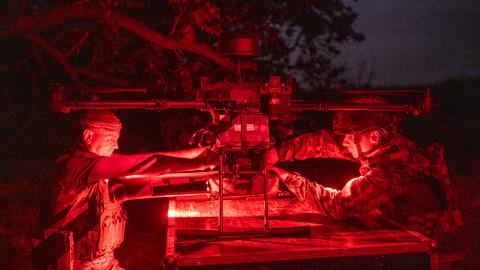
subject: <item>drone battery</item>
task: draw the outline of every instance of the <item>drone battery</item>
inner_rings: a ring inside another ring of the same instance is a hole
[[[255,114],[241,113],[233,119],[232,123],[230,128],[219,136],[220,141],[223,145],[234,146],[243,146],[254,147],[269,143],[269,134],[268,117],[264,115],[260,114]]]

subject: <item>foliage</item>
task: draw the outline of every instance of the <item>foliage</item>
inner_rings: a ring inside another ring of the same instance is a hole
[[[11,64],[7,69],[17,71],[35,62],[36,71],[52,79],[79,86],[93,85],[108,86],[146,86],[163,96],[184,97],[191,96],[199,77],[210,73],[219,66],[228,68],[229,62],[218,60],[214,49],[218,38],[223,33],[241,29],[256,32],[261,40],[263,56],[259,59],[264,74],[279,73],[291,74],[302,80],[307,88],[323,88],[335,85],[344,68],[332,65],[332,57],[340,53],[337,46],[341,43],[350,40],[361,41],[363,37],[351,28],[357,15],[340,0],[314,1],[284,1],[196,0],[142,1],[108,0],[96,1],[20,1],[6,1],[0,11],[5,30],[0,30],[0,39],[27,39],[34,45],[12,57],[9,53],[13,48],[11,44],[1,48],[0,57]]]

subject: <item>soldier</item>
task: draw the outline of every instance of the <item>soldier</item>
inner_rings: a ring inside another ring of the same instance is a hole
[[[125,213],[122,209],[122,203],[111,199],[108,182],[112,178],[135,174],[145,174],[149,175],[194,170],[202,170],[215,165],[215,159],[206,148],[197,148],[172,152],[129,155],[118,155],[113,152],[119,148],[117,143],[122,125],[116,115],[109,111],[103,110],[92,110],[87,112],[80,122],[83,132],[81,141],[67,154],[58,158],[56,180],[52,186],[53,197],[51,222],[53,230],[61,230],[72,231],[76,242],[75,253],[75,269],[122,269],[114,258],[113,251],[122,243],[126,217]],[[91,244],[91,238],[98,238],[89,252],[79,247]],[[100,228],[93,229],[98,223]],[[90,241],[85,240],[90,237]]]
[[[333,133],[325,130],[303,135],[282,144],[267,154],[267,159],[270,164],[292,160],[301,160],[309,158],[336,158],[354,161],[360,164],[360,176],[352,179],[340,190],[326,187],[310,181],[298,174],[289,172],[277,167],[272,167],[274,172],[299,199],[319,209],[322,213],[335,219],[341,219],[365,215],[375,209],[380,210],[384,216],[411,229],[418,231],[441,242],[451,241],[451,235],[462,222],[458,211],[453,211],[448,171],[443,156],[443,147],[437,143],[425,150],[421,150],[416,147],[415,143],[403,136],[399,132],[403,118],[401,114],[381,112],[351,111],[336,112],[333,121]],[[383,98],[371,96],[350,99],[350,103],[365,104],[388,104]],[[336,133],[344,136],[341,145],[336,138]]]

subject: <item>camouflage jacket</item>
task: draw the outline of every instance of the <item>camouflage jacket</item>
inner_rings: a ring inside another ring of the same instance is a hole
[[[334,158],[351,160],[360,163],[360,176],[352,179],[340,190],[332,189],[310,181],[298,174],[290,173],[284,182],[291,191],[301,200],[317,208],[324,214],[336,219],[340,219],[364,215],[374,209],[378,209],[387,217],[436,239],[444,239],[443,232],[456,230],[454,224],[461,223],[458,214],[452,216],[450,182],[447,168],[443,156],[443,147],[436,143],[426,150],[422,151],[417,148],[414,142],[400,135],[396,135],[373,156],[362,160],[356,160],[351,156],[346,148],[342,146],[333,133],[323,130],[318,132],[303,135],[284,143],[277,148],[280,162],[291,160],[300,160],[310,158]]]

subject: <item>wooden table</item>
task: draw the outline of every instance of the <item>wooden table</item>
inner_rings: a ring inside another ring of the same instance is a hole
[[[263,198],[255,197],[224,199],[224,223],[225,233],[220,235],[214,232],[218,227],[218,200],[210,199],[206,196],[170,198],[165,265],[167,269],[320,269],[359,269],[434,269],[435,253],[433,241],[417,233],[399,228],[384,220],[378,214],[362,220],[334,221],[319,214],[294,198],[269,198],[270,224],[273,233],[261,236],[263,229]]]

